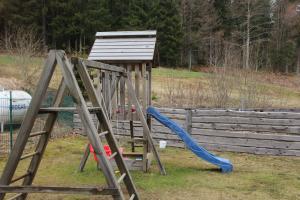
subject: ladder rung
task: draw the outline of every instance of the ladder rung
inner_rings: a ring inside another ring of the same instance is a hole
[[[135,194],[132,194],[129,200],[133,200],[135,198]]]
[[[37,131],[39,132],[34,132],[29,135],[29,137],[33,137],[41,135],[47,133],[46,131]]]
[[[19,197],[22,196],[22,192],[21,194],[17,194],[6,200],[14,200]]]
[[[109,157],[109,160],[113,159],[113,158],[119,153],[115,152]]]
[[[136,147],[144,147],[144,145],[133,145]]]
[[[128,143],[134,143],[138,142],[142,143],[147,142],[147,140],[142,138],[135,138],[130,140],[129,139]]]
[[[126,173],[124,173],[119,177],[118,182],[120,184],[122,182],[126,175]]]
[[[99,132],[99,137],[101,137],[109,133],[107,132],[109,131],[105,131],[100,133]]]
[[[77,111],[77,108],[75,107],[49,107],[45,108],[40,108],[39,112],[40,114],[47,113],[64,112],[73,112]],[[93,113],[101,110],[101,107],[88,107],[88,110]]]
[[[39,154],[39,152],[34,152],[30,153],[21,157],[20,160],[23,160],[27,158],[32,157],[35,155]]]
[[[30,175],[32,173],[28,172],[27,173],[23,175],[12,180],[11,183],[17,182],[18,181]]]

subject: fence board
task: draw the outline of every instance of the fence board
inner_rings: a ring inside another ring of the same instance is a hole
[[[248,111],[218,110],[192,110],[165,108],[159,108],[160,112],[178,123],[184,128],[188,127],[187,121],[190,121],[187,117],[191,118],[191,123],[189,123],[191,136],[201,145],[209,150],[241,152],[257,154],[293,156],[300,156],[300,112],[292,111],[293,112],[271,111],[264,112]],[[179,139],[177,135],[172,132],[161,124],[152,119],[152,128],[154,141],[166,140],[168,146],[177,147],[184,147],[184,143]],[[116,134],[122,137],[130,137],[130,126],[128,120],[113,120],[113,129],[116,130]],[[135,137],[143,137],[143,129],[140,121],[133,121]],[[80,119],[74,116],[74,128],[80,128]]]

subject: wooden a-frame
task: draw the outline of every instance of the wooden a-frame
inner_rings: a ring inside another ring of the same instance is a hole
[[[144,145],[143,162],[143,166],[145,173],[149,167],[149,162],[148,158],[151,151],[152,151],[156,160],[161,174],[166,176],[166,171],[161,161],[157,150],[154,144],[150,129],[147,122],[146,115],[143,111],[142,107],[136,95],[136,92],[132,83],[130,75],[130,71],[126,71],[125,68],[112,65],[105,64],[100,62],[84,60],[79,58],[72,58],[72,63],[78,69],[79,74],[81,74],[83,69],[91,68],[106,71],[112,71],[118,73],[118,78],[115,80],[116,84],[106,85],[111,88],[110,90],[110,101],[113,96],[117,86],[121,79],[124,83],[120,83],[120,87],[123,87],[127,86],[128,94],[128,101],[131,102],[135,106],[138,117],[141,122],[144,131],[145,137]],[[81,160],[79,167],[79,171],[83,171],[90,152],[89,143],[86,147],[85,152]],[[108,108],[108,102],[106,101],[106,105],[102,106]],[[149,150],[144,147],[149,145]],[[145,111],[145,106],[143,106],[143,107]],[[123,101],[123,105],[125,104]]]
[[[0,180],[0,200],[4,199],[6,193],[19,193],[9,199],[26,199],[28,193],[54,193],[75,194],[110,195],[115,199],[125,199],[136,200],[140,199],[130,174],[119,151],[116,140],[113,133],[112,127],[104,112],[99,98],[96,93],[86,68],[81,60],[76,67],[93,107],[88,107],[77,82],[73,70],[73,66],[69,61],[64,52],[59,50],[50,51],[47,59],[36,90],[34,94],[30,105],[22,123],[19,133]],[[78,112],[89,140],[95,151],[108,186],[104,187],[68,187],[32,186],[33,181],[43,156],[59,111],[74,111]],[[60,66],[63,74],[63,77],[51,108],[41,108],[42,101],[45,95],[57,63]],[[46,122],[42,131],[31,133],[35,120],[41,113],[48,113]],[[39,137],[39,141],[34,152],[24,155],[23,152],[27,142],[30,137]],[[13,177],[20,161],[31,158],[31,162],[27,170],[22,176]],[[76,103],[76,108],[68,108],[60,107],[63,97],[68,91]],[[99,134],[93,122],[90,113],[95,113],[99,122],[104,127],[104,131]],[[102,142],[104,136],[113,153],[110,158],[106,157]],[[120,173],[120,177],[116,177],[109,160],[114,158]],[[128,198],[126,198],[126,193],[123,193],[120,184],[123,181],[128,192]],[[17,182],[23,180],[22,186],[10,186],[10,184]],[[161,166],[162,166],[156,151],[155,155]],[[149,130],[149,141],[151,137]]]

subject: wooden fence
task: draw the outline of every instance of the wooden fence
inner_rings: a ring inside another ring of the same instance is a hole
[[[173,120],[179,124],[190,133],[193,138],[201,145],[209,150],[223,151],[242,152],[257,154],[277,155],[300,156],[300,111],[250,111],[199,109],[179,109],[159,108],[160,112]],[[167,146],[184,147],[184,143],[173,133],[168,129],[153,119],[152,127],[153,137],[157,142],[160,140],[167,140]],[[117,135],[126,137],[130,137],[129,125],[129,121],[114,120],[113,126]],[[142,126],[137,120],[134,124],[134,131],[136,136],[142,137]],[[82,132],[79,118],[74,115],[74,128],[75,132]]]

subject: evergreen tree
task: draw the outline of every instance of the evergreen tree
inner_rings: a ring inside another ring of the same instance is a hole
[[[85,10],[83,14],[83,23],[82,25],[84,28],[83,34],[86,40],[87,41],[85,41],[88,46],[92,45],[95,38],[95,33],[101,31],[107,31],[111,30],[112,17],[110,12],[109,11],[109,6],[106,0],[88,0],[87,3]]]
[[[150,12],[149,15],[148,28],[158,31],[158,44],[159,56],[160,64],[171,66],[175,66],[179,64],[181,42],[182,40],[181,25],[180,16],[178,10],[178,5],[176,1],[172,0],[167,0],[163,1],[159,1],[154,4],[153,8]]]

